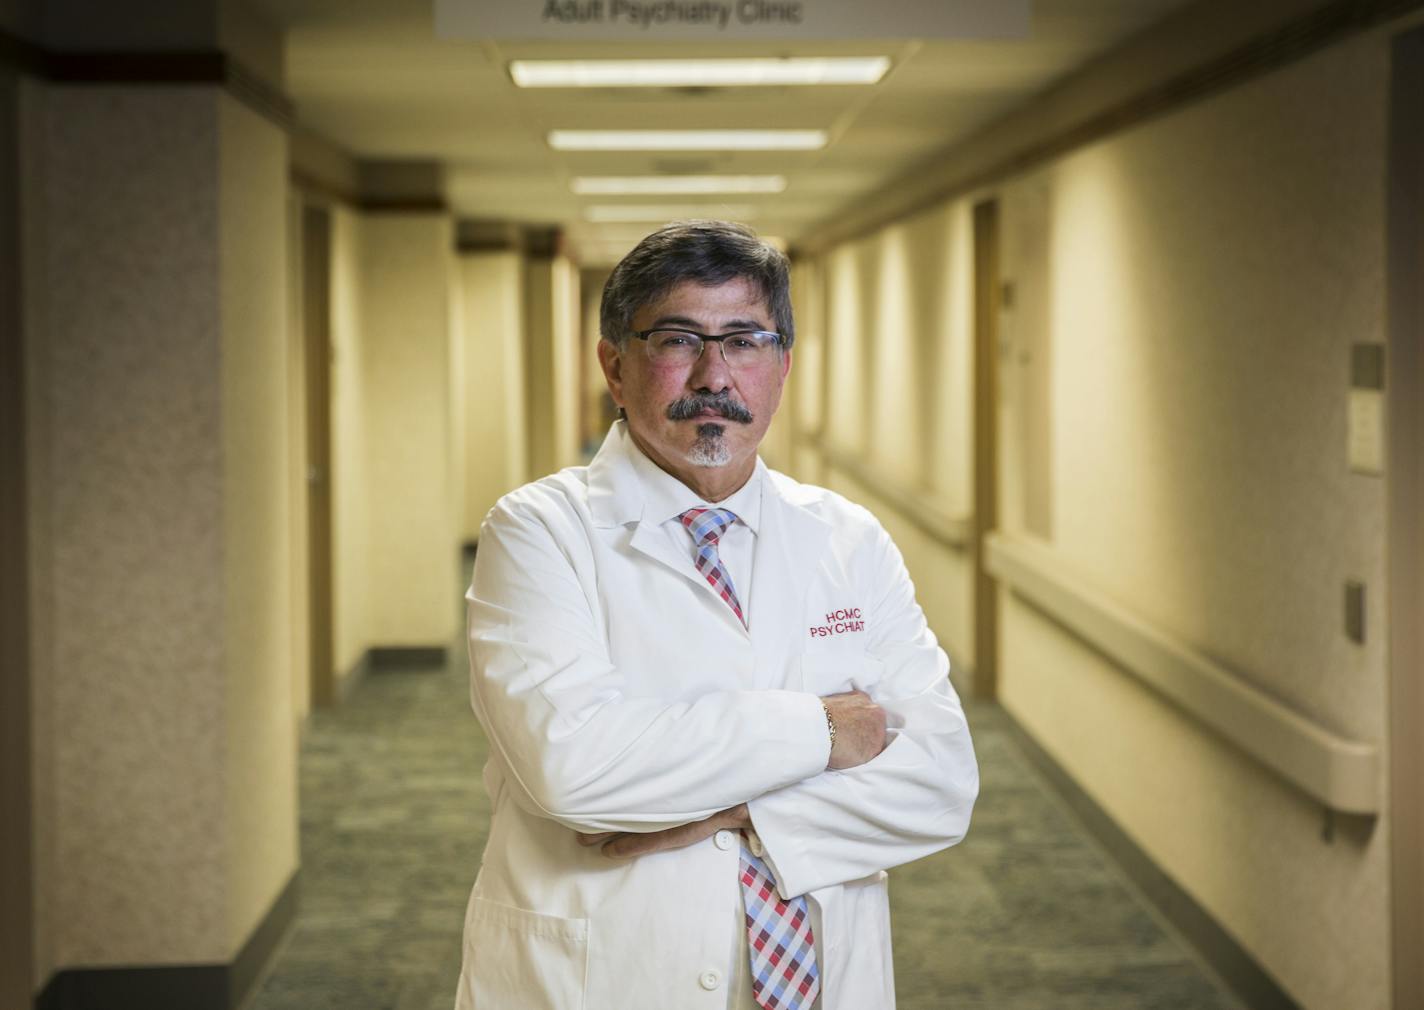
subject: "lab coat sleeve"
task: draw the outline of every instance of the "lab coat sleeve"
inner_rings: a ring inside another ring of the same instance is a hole
[[[876,594],[867,629],[869,654],[884,664],[884,675],[867,692],[887,711],[888,742],[881,754],[863,765],[847,770],[832,770],[767,793],[749,802],[750,814],[784,898],[851,881],[930,854],[955,843],[965,835],[978,791],[978,770],[968,726],[958,697],[948,679],[949,662],[926,623],[899,552],[877,523],[872,568]]]
[[[518,510],[497,505],[482,528],[472,584],[467,595],[472,704],[516,802],[527,811],[581,831],[654,831],[699,819],[824,770],[829,754],[824,714],[816,697],[793,691],[721,691],[682,701],[625,696],[623,674],[610,660],[598,614],[596,573],[579,548],[588,541],[579,524],[557,509]]]

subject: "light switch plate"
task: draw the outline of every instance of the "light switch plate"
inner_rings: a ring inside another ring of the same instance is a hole
[[[1345,584],[1345,629],[1347,638],[1356,643],[1363,644],[1365,637],[1365,587],[1363,583],[1355,580],[1347,580]]]
[[[1348,431],[1348,460],[1350,469],[1357,473],[1372,475],[1382,475],[1384,471],[1384,410],[1383,395],[1379,390],[1352,388],[1349,392]]]

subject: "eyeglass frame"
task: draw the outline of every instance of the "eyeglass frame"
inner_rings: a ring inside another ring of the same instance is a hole
[[[715,342],[720,345],[724,362],[731,368],[731,362],[726,358],[725,342],[728,338],[752,334],[772,336],[776,338],[775,348],[779,351],[784,351],[787,345],[787,337],[780,332],[754,329],[742,329],[720,334],[704,334],[698,331],[676,326],[658,326],[642,331],[632,331],[629,335],[644,341],[644,347],[651,349],[649,342],[651,334],[658,332],[676,332],[696,337],[700,340],[698,356],[693,362],[700,361],[707,342]]]

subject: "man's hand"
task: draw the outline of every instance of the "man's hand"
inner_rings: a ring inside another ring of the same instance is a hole
[[[839,770],[855,767],[867,762],[881,753],[886,743],[886,713],[863,691],[851,691],[821,698],[836,726],[836,735],[832,746],[828,768]]]
[[[828,766],[832,769],[846,769],[866,763],[884,750],[886,734],[886,713],[865,693],[858,690],[820,698],[836,723],[837,731]],[[577,839],[585,848],[601,844],[603,854],[614,859],[631,859],[659,851],[684,847],[701,841],[724,829],[738,830],[753,827],[746,804],[740,804],[702,820],[659,831],[646,833],[600,832],[596,833],[578,833]]]
[[[579,833],[577,837],[580,844],[588,847],[601,844],[603,854],[614,859],[631,859],[654,852],[688,846],[711,836],[720,830],[750,828],[752,824],[746,804],[721,811],[706,819],[655,832],[641,833],[604,832],[598,833]]]

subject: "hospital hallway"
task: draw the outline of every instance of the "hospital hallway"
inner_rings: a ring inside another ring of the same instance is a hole
[[[488,828],[489,799],[469,769],[482,767],[488,747],[468,708],[468,671],[457,649],[445,665],[375,673],[362,680],[342,708],[314,715],[302,746],[302,862],[309,868],[296,921],[246,1010],[449,1010],[460,966],[459,923]],[[890,871],[897,1001],[900,1010],[1238,1010],[1243,1006],[1143,899],[1038,770],[996,704],[968,702],[967,711],[984,777],[971,835],[958,847]]]
[[[1424,0],[0,0],[0,1010],[741,1010],[766,983],[845,1010],[1424,1010]],[[615,846],[690,844],[619,866],[564,834],[569,827],[618,829]],[[653,900],[675,879],[695,914]]]

